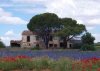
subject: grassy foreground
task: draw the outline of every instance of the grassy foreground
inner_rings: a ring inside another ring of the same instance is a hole
[[[36,58],[32,58],[25,56],[17,56],[15,57],[5,57],[0,59],[0,71],[100,71],[100,59],[96,58],[95,58],[80,60],[75,61],[67,58],[62,58],[58,60],[54,60],[50,59],[47,57]]]

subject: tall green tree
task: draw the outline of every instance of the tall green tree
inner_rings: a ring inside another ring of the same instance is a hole
[[[32,31],[37,33],[39,37],[41,37],[43,39],[46,46],[46,48],[48,48],[48,44],[50,35],[53,29],[55,29],[55,30],[60,27],[59,19],[57,15],[53,13],[45,13],[37,15],[33,17],[32,17],[30,21],[27,25],[27,28]]]
[[[90,45],[94,44],[95,37],[92,36],[91,33],[87,32],[81,37],[83,44],[87,44]]]
[[[92,50],[91,51],[97,50],[96,49],[94,45],[95,36],[94,38],[91,34],[92,33],[87,32],[81,37],[82,41],[83,45],[82,44],[81,50],[85,51],[90,50],[88,51]]]
[[[73,38],[74,37],[81,34],[82,33],[86,30],[85,25],[81,24],[78,24],[76,20],[74,20],[71,18],[63,18],[59,20],[61,21],[59,22],[63,25],[62,26],[61,30],[56,33],[56,35],[62,37],[63,39],[64,44],[64,48],[67,48],[67,42]]]

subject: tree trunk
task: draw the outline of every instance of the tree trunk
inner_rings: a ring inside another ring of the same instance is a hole
[[[64,45],[64,49],[67,48],[67,43],[66,36],[63,40]]]
[[[45,44],[47,50],[48,48],[49,40],[49,36],[44,36],[43,40],[44,38],[44,42]]]

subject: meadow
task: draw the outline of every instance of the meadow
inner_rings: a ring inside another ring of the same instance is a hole
[[[100,51],[82,51],[70,49],[62,50],[33,50],[35,51],[25,49],[19,50],[21,49],[17,50],[13,49],[14,50],[8,49],[4,49],[0,50],[0,70],[3,71],[100,71]]]

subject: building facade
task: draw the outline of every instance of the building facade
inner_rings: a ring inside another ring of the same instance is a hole
[[[31,47],[33,47],[37,45],[38,43],[37,39],[36,38],[37,35],[35,35],[37,34],[30,31],[26,31],[28,30],[22,32],[22,38],[21,47],[28,47],[26,48]]]
[[[22,32],[22,39],[18,41],[11,40],[10,44],[11,44],[12,47],[17,46],[21,47],[22,48],[29,48],[33,47],[38,46],[42,48],[46,47],[45,46],[45,45],[42,39],[41,38],[37,38],[37,34],[28,30],[26,30]],[[62,39],[58,37],[52,36],[50,36],[48,47],[51,48],[60,48],[64,46]],[[69,41],[70,42],[65,43],[67,44],[67,48],[71,48],[73,45],[73,43]]]

